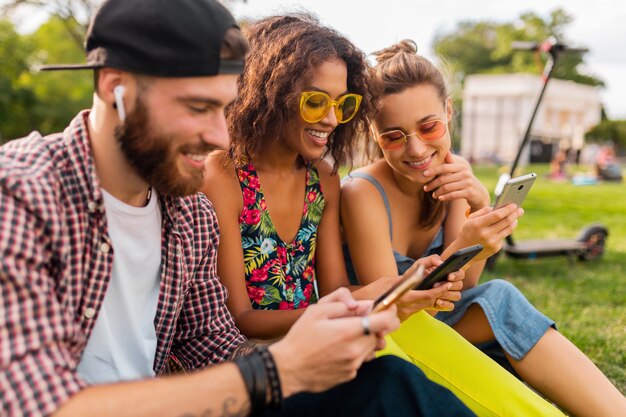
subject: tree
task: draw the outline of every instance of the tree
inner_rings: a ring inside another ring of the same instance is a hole
[[[489,21],[464,21],[459,23],[455,29],[448,33],[436,33],[433,43],[433,49],[442,62],[452,86],[451,90],[455,109],[462,109],[461,94],[465,77],[471,74],[484,74],[525,73],[540,74],[544,67],[537,54],[527,51],[512,50],[512,41],[523,41],[540,42],[552,36],[566,44],[565,30],[568,24],[572,22],[572,17],[561,9],[555,9],[546,20],[534,13],[525,13],[513,22],[500,23]],[[560,55],[552,75],[552,77],[594,86],[603,86],[604,82],[597,77],[581,73],[580,70],[584,61],[581,53],[565,53]],[[460,143],[460,128],[453,131],[453,146],[458,147]],[[462,119],[456,118],[459,123]]]
[[[35,70],[43,62],[55,63],[80,62],[84,61],[84,52],[67,34],[67,24],[59,18],[53,16],[32,35],[21,35],[16,32],[12,24],[7,21],[0,21],[0,97],[0,142],[25,135],[35,129],[45,134],[58,131],[64,128],[69,120],[81,109],[89,107],[93,90],[91,71],[60,72],[40,73]]]
[[[4,6],[0,7],[0,14],[4,16],[9,16],[17,10],[27,8],[44,9],[52,16],[58,17],[65,26],[65,28],[72,39],[81,47],[91,17],[104,0],[6,0]],[[247,0],[225,0],[226,5],[240,1],[247,3]]]
[[[455,30],[449,33],[440,33],[436,35],[433,43],[436,54],[450,66],[456,80],[462,83],[466,75],[482,73],[514,73],[518,72],[540,74],[544,65],[537,65],[535,54],[524,51],[513,50],[511,45],[513,41],[529,41],[540,42],[552,36],[563,42],[567,42],[565,35],[565,29],[572,19],[563,9],[557,9],[551,12],[549,19],[545,20],[534,13],[524,13],[514,22],[499,23],[486,21],[478,22],[465,21],[458,24]],[[602,79],[579,72],[584,60],[580,53],[561,54],[552,77],[595,86],[604,86]]]
[[[84,36],[86,32],[89,20],[99,5],[103,0],[12,0],[4,2],[7,3],[0,8],[0,12],[4,15],[9,16],[17,10],[30,7],[33,8],[46,10],[50,15],[58,18],[71,38],[77,45],[82,47]]]
[[[35,95],[36,101],[31,111],[36,115],[37,125],[33,127],[45,134],[62,130],[79,110],[90,107],[93,90],[93,80],[92,71],[87,70],[77,71],[64,71],[40,72],[33,70],[23,76],[23,82],[31,87]],[[35,53],[31,55],[30,61],[32,70],[44,63],[79,63],[85,61],[85,51],[67,36],[67,28],[78,30],[59,17],[53,16],[31,35],[27,36],[35,49]]]
[[[32,45],[20,36],[9,21],[0,19],[0,144],[8,139],[21,135],[25,126],[32,125],[32,116],[29,110],[35,102],[34,92],[20,81],[23,74],[28,72],[28,59],[33,49]]]
[[[591,142],[600,143],[613,142],[616,146],[618,154],[622,155],[626,154],[626,120],[604,120],[588,132],[585,137],[586,141]]]

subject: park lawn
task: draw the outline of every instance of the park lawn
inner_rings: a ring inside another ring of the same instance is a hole
[[[609,233],[605,255],[599,260],[587,262],[576,261],[572,263],[565,257],[558,257],[533,260],[517,260],[500,256],[497,261],[494,270],[483,273],[483,280],[503,278],[515,284],[537,308],[555,320],[559,329],[596,363],[621,391],[626,395],[626,276],[626,183],[605,183],[587,186],[576,186],[568,182],[551,182],[545,176],[547,165],[534,165],[523,169],[521,173],[537,172],[538,178],[523,205],[525,213],[513,235],[516,240],[551,238],[575,238],[586,225],[599,222],[608,227]],[[489,190],[493,190],[500,171],[491,166],[476,166],[473,171]]]

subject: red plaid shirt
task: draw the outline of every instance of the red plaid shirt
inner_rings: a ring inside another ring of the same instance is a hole
[[[0,415],[40,416],[52,413],[71,396],[86,386],[75,371],[98,316],[112,271],[114,249],[108,236],[103,201],[90,148],[85,111],[78,115],[63,133],[44,137],[35,132],[25,139],[13,141],[0,148]],[[244,339],[225,306],[226,290],[219,282],[216,272],[218,233],[217,218],[209,201],[201,193],[184,198],[162,198],[163,225],[160,294],[154,323],[158,339],[154,368],[157,375],[167,371],[167,357],[172,354],[187,368],[192,369],[224,361]]]

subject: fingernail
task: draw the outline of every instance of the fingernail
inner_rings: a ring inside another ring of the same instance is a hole
[[[425,185],[423,188],[424,191],[427,192],[429,191],[428,188],[429,187]]]
[[[430,171],[428,170],[427,170],[422,173],[426,176],[429,176],[430,175]]]
[[[447,289],[450,290],[452,288],[452,284],[450,283],[447,284]]]
[[[432,192],[432,195],[433,199],[437,199],[437,196],[435,191],[433,194]]]

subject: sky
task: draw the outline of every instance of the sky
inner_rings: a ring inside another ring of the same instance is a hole
[[[590,49],[585,58],[586,66],[583,71],[605,80],[606,87],[600,91],[608,116],[615,119],[626,119],[626,0],[570,0],[566,1],[544,0],[444,0],[431,1],[409,0],[386,0],[382,1],[360,0],[318,0],[300,1],[278,0],[249,0],[245,3],[241,1],[230,2],[231,9],[237,18],[255,18],[292,11],[309,11],[317,15],[322,22],[333,27],[345,35],[367,54],[406,38],[417,41],[419,52],[430,58],[434,57],[431,44],[437,31],[451,32],[460,20],[489,20],[499,22],[513,21],[524,12],[533,12],[547,19],[551,11],[561,7],[575,19],[567,26],[565,42],[574,46],[583,46]]]

